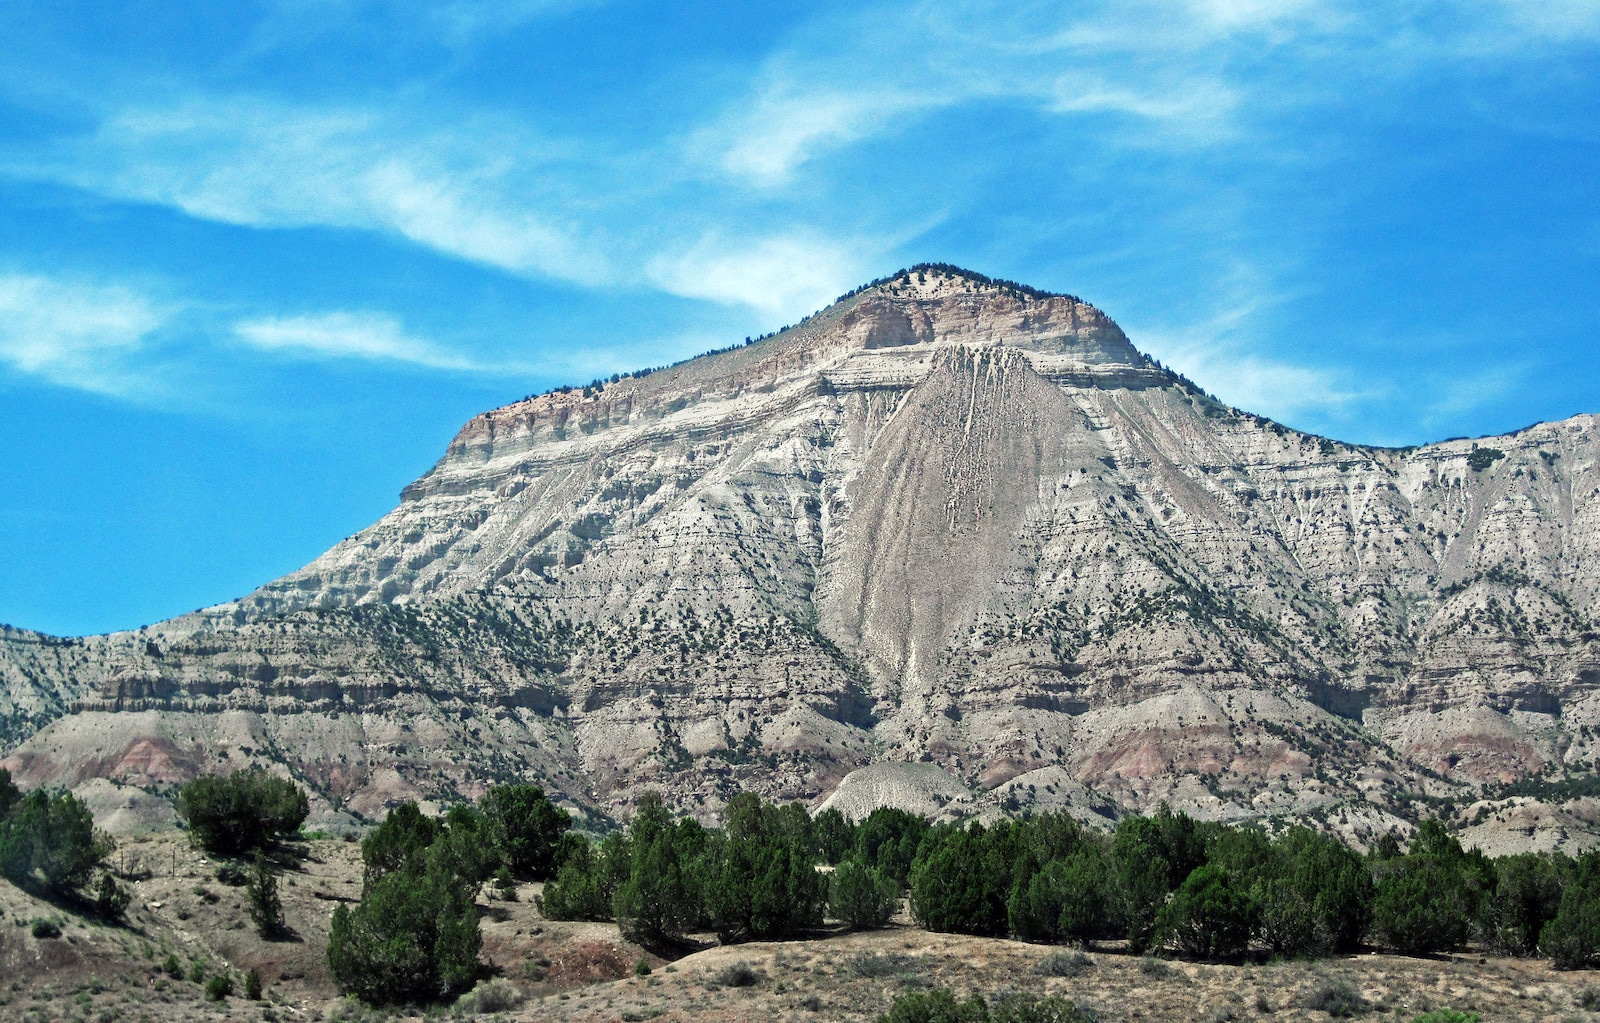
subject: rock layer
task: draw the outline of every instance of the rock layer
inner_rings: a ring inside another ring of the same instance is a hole
[[[157,787],[224,763],[269,762],[311,784],[324,817],[374,814],[400,797],[450,801],[506,777],[534,777],[597,815],[622,809],[643,786],[662,786],[680,806],[709,814],[738,787],[821,802],[847,774],[876,761],[924,761],[944,769],[982,803],[1057,805],[1064,798],[1024,779],[1065,777],[1094,799],[1145,809],[1165,800],[1209,816],[1339,816],[1359,832],[1411,814],[1417,795],[1469,797],[1484,786],[1589,767],[1600,706],[1596,614],[1600,509],[1594,417],[1536,426],[1510,436],[1395,450],[1337,444],[1222,405],[1140,354],[1105,314],[1082,302],[944,269],[918,269],[876,285],[771,338],[649,374],[530,398],[473,418],[392,513],[307,566],[241,600],[131,634],[80,641],[95,658],[42,660],[9,634],[0,643],[10,699],[43,720],[75,696],[77,709],[16,746],[5,763],[27,782],[80,784],[95,776]]]

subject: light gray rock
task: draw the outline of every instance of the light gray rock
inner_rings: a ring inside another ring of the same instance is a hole
[[[856,770],[877,762],[926,761],[945,772],[983,808],[1042,791],[1006,783],[1056,768],[1096,799],[1145,810],[1163,801],[1206,817],[1340,820],[1355,839],[1415,816],[1417,794],[1475,800],[1486,786],[1592,766],[1600,721],[1600,652],[1593,624],[1600,585],[1600,481],[1594,417],[1585,415],[1499,437],[1399,449],[1349,446],[1226,407],[1140,354],[1107,316],[1078,300],[927,269],[878,284],[769,339],[600,387],[535,396],[473,418],[393,512],[303,568],[236,602],[46,657],[38,637],[0,636],[9,706],[26,708],[5,763],[27,784],[76,784],[99,776],[148,784],[242,762],[280,764],[318,793],[320,812],[374,814],[403,797],[448,803],[509,777],[536,779],[587,812],[623,815],[641,789],[662,787],[679,806],[710,817],[740,787],[820,803]],[[18,742],[76,699],[76,711]]]

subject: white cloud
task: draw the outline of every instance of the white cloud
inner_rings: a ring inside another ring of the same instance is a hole
[[[788,95],[775,91],[760,95],[750,107],[700,133],[701,144],[722,147],[720,162],[733,175],[767,186],[782,184],[793,171],[820,151],[845,145],[876,132],[895,116],[912,111],[926,103],[891,90],[868,93],[850,93],[826,90]]]
[[[121,395],[149,389],[151,381],[131,368],[132,359],[145,347],[146,338],[166,322],[170,314],[140,294],[123,287],[59,280],[33,274],[0,274],[0,360],[16,370],[60,385],[106,394]]]
[[[863,273],[859,256],[850,246],[804,232],[745,241],[709,234],[685,250],[667,253],[650,262],[647,273],[663,289],[676,294],[728,304],[743,304],[773,316],[789,316],[818,309],[855,284]]]
[[[388,232],[450,255],[512,272],[594,284],[610,276],[605,260],[566,226],[540,211],[541,170],[555,149],[501,124],[476,123],[438,131],[399,122],[397,117],[353,108],[305,109],[255,99],[209,97],[170,107],[125,110],[107,118],[90,138],[14,172],[56,178],[114,197],[173,206],[199,218],[255,227],[331,226]]]
[[[443,350],[430,342],[408,335],[398,319],[390,315],[370,312],[335,312],[321,315],[259,318],[240,322],[234,326],[235,335],[244,342],[259,349],[318,358],[353,359],[402,362],[435,369],[460,370],[482,370],[482,365]]]

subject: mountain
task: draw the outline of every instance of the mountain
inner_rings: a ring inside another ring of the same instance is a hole
[[[158,793],[204,769],[279,764],[315,791],[318,819],[335,825],[407,798],[449,802],[502,778],[534,778],[596,818],[620,811],[645,787],[662,787],[680,807],[709,815],[737,789],[861,808],[875,799],[919,800],[954,811],[1060,805],[1099,815],[1169,803],[1206,816],[1317,819],[1360,839],[1451,800],[1496,842],[1538,816],[1533,843],[1589,842],[1587,800],[1528,808],[1507,792],[1580,794],[1594,762],[1600,679],[1600,486],[1594,416],[1535,426],[1508,436],[1394,449],[1338,444],[1226,406],[1140,353],[1106,314],[1083,302],[944,266],[920,266],[875,283],[779,334],[660,370],[527,398],[473,418],[391,513],[303,568],[237,601],[125,634],[68,641],[0,633],[0,676],[28,728],[72,708],[14,747],[2,763],[27,784],[81,785],[100,777]]]

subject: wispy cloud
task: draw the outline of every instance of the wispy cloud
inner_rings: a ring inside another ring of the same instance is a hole
[[[514,272],[594,284],[611,275],[603,257],[570,226],[545,213],[536,197],[551,184],[540,177],[545,163],[562,155],[554,147],[513,126],[488,122],[448,129],[397,123],[395,115],[348,107],[304,108],[255,97],[196,97],[175,106],[129,109],[108,117],[91,136],[31,160],[12,160],[13,173],[60,179],[112,197],[172,206],[198,218],[255,227],[329,226],[388,232],[449,255]]]
[[[169,319],[170,312],[139,293],[122,286],[73,281],[20,273],[0,274],[0,361],[23,373],[60,385],[109,395],[124,395],[149,389],[154,382],[135,368],[135,360],[146,346],[146,339]]]
[[[489,368],[477,362],[449,352],[428,341],[408,335],[398,318],[386,314],[369,312],[335,312],[317,315],[260,318],[235,323],[234,334],[243,342],[259,349],[291,355],[327,359],[350,359],[407,363],[433,369],[479,371]]]

